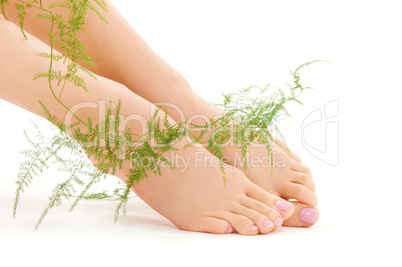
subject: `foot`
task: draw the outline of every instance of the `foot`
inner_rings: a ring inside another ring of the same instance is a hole
[[[277,154],[282,155],[287,154],[286,160],[295,167],[291,172],[281,169],[284,171],[283,178],[287,180],[286,182],[282,182],[282,186],[277,189],[268,189],[269,185],[265,185],[270,192],[276,190],[276,194],[288,199],[293,198],[299,201],[290,201],[295,205],[295,210],[291,217],[284,221],[284,225],[294,227],[311,227],[318,221],[319,213],[318,209],[316,208],[317,202],[317,197],[315,194],[315,185],[312,180],[311,172],[308,167],[304,166],[301,161],[300,157],[290,150],[285,149],[284,143],[277,139],[276,149],[280,150]],[[275,177],[273,172],[270,180],[274,183]],[[286,192],[286,190],[295,190],[291,191]],[[275,168],[274,172],[278,169],[279,168]]]
[[[268,192],[250,181],[240,170],[231,166],[226,167],[226,186],[224,186],[221,170],[216,166],[217,158],[201,147],[190,147],[185,149],[179,149],[176,154],[170,156],[171,160],[179,157],[188,161],[187,167],[176,164],[176,168],[163,168],[160,176],[149,173],[149,178],[142,181],[134,187],[135,193],[156,211],[168,219],[179,228],[183,230],[225,234],[235,231],[241,234],[248,235],[265,234],[275,230],[282,225],[283,221],[289,218],[294,210],[293,204],[282,199],[276,195]],[[129,169],[125,167],[117,175],[124,178]],[[183,147],[183,141],[178,147]]]
[[[262,162],[261,164],[256,160],[257,163],[248,167],[244,172],[250,180],[257,184],[268,191],[286,199],[295,199],[299,202],[312,206],[316,206],[317,202],[317,197],[315,194],[315,185],[312,180],[312,175],[310,169],[302,164],[300,159],[296,154],[291,151],[286,149],[283,143],[279,139],[276,143],[271,144],[274,163],[273,169],[269,167],[267,163]],[[266,148],[248,147],[249,158],[266,158]],[[237,151],[233,151],[233,148],[228,148],[228,153],[237,153]],[[241,168],[238,163],[234,162],[235,166]]]
[[[315,224],[318,219],[318,211],[315,207],[317,204],[317,197],[315,193],[315,185],[312,180],[311,172],[308,167],[304,166],[297,155],[291,151],[286,149],[281,141],[277,140],[278,144],[271,144],[275,164],[273,169],[263,164],[258,165],[259,160],[256,160],[257,164],[248,166],[247,171],[244,170],[238,161],[232,161],[233,166],[239,168],[251,181],[267,191],[287,200],[294,199],[295,210],[292,216],[285,221],[284,225],[288,226],[303,227],[309,227]],[[255,158],[262,158],[266,157],[266,152],[265,148],[250,147],[248,150],[248,155],[250,159]],[[226,157],[230,154],[240,153],[230,146],[225,153]]]
[[[300,221],[302,206],[312,208],[316,211],[316,218],[318,218],[318,211],[314,208],[317,203],[317,197],[315,193],[315,185],[312,180],[312,176],[309,168],[303,165],[299,157],[294,153],[286,149],[281,141],[278,140],[278,144],[272,144],[273,154],[275,160],[273,172],[266,161],[261,160],[259,165],[249,166],[246,172],[238,159],[241,152],[233,146],[227,146],[223,152],[223,156],[229,160],[229,164],[239,169],[254,183],[267,191],[287,200],[291,199],[295,199],[299,204],[300,209],[296,211],[291,220],[286,222],[287,226],[312,226],[317,220],[311,220],[307,223]],[[169,108],[167,110],[169,114],[177,121],[181,121],[185,119],[191,120],[192,123],[202,125],[205,123],[206,118],[212,118],[224,114],[223,110],[193,94],[182,99],[178,96],[173,102],[176,106],[180,106],[180,110]],[[248,152],[249,158],[261,159],[266,158],[267,152],[265,148],[249,147]],[[205,135],[205,143],[209,136]]]

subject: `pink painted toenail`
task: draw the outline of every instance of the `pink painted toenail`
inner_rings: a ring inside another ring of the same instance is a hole
[[[267,220],[266,220],[263,225],[264,225],[265,228],[270,228],[274,226],[274,225],[271,221]]]
[[[226,232],[226,234],[228,234],[232,233],[233,230],[231,226],[230,225]]]
[[[280,217],[277,217],[274,222],[274,223],[276,226],[280,225],[283,221]]]
[[[256,225],[252,225],[250,228],[251,231],[255,231],[259,229],[258,228]]]
[[[275,207],[276,207],[281,210],[284,211],[286,211],[292,204],[290,202],[282,200],[280,200],[276,202]]]
[[[300,221],[306,223],[311,224],[315,222],[317,218],[317,210],[312,208],[303,208],[300,212]]]

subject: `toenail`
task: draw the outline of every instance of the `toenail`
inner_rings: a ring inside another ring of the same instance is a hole
[[[259,229],[258,228],[256,225],[252,225],[250,228],[251,231],[255,231]]]
[[[277,226],[281,224],[282,224],[283,220],[279,217],[277,217],[274,222],[275,225]]]
[[[269,228],[273,227],[274,224],[270,221],[268,220],[266,220],[263,225],[264,225],[265,228]]]
[[[232,233],[233,230],[231,226],[230,225],[226,232],[226,234],[228,234]]]
[[[281,210],[284,211],[286,211],[292,204],[290,202],[282,200],[280,200],[276,202],[275,207],[276,207]]]
[[[301,222],[307,223],[311,224],[315,222],[317,218],[317,210],[312,208],[303,208],[300,212],[300,218],[299,218]]]

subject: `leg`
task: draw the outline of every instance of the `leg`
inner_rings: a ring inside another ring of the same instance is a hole
[[[162,168],[162,176],[149,173],[149,178],[135,186],[134,191],[155,210],[170,220],[181,229],[185,230],[218,233],[229,233],[234,229],[241,234],[253,235],[260,233],[267,233],[278,228],[292,213],[294,208],[292,204],[286,211],[275,208],[276,203],[283,200],[277,196],[269,193],[248,180],[244,174],[232,167],[227,168],[227,185],[225,189],[222,184],[222,176],[218,167],[209,162],[216,161],[203,147],[191,147],[183,149],[186,139],[178,141],[176,156],[165,155],[172,159],[177,156],[190,160],[186,171],[183,167],[173,168]],[[46,117],[37,103],[39,98],[56,117],[62,122],[68,113],[54,98],[51,93],[46,79],[32,80],[34,74],[48,70],[48,60],[36,56],[37,52],[48,51],[49,47],[32,36],[28,34],[28,40],[23,39],[17,27],[0,17],[0,34],[8,38],[0,38],[0,57],[2,61],[0,72],[0,97],[41,116]],[[98,81],[86,79],[87,84],[91,91],[89,94],[71,84],[67,84],[62,99],[65,105],[70,108],[75,105],[84,102],[99,103],[99,101],[112,101],[116,103],[119,99],[123,99],[121,110],[121,115],[125,117],[135,114],[149,120],[151,116],[151,111],[152,104],[128,90],[125,86],[99,76]],[[82,118],[89,116],[95,124],[99,122],[98,113],[98,108],[81,108],[77,114]],[[127,125],[134,133],[141,134],[140,125],[130,120]],[[116,174],[124,181],[129,169],[128,164],[123,164],[123,168]],[[63,68],[62,62],[54,62],[55,70]],[[169,117],[170,123],[175,122]],[[164,116],[162,111],[159,116]]]
[[[150,48],[133,28],[124,20],[111,3],[107,2],[110,13],[104,14],[111,25],[106,25],[95,15],[89,12],[86,26],[87,30],[80,38],[86,46],[89,54],[97,64],[96,68],[86,66],[96,73],[121,83],[125,85],[139,95],[151,102],[156,103],[161,102],[173,104],[180,108],[181,113],[172,108],[168,108],[167,112],[174,120],[178,121],[198,115],[202,115],[209,118],[222,114],[224,111],[202,99],[195,94],[185,79],[175,70],[164,61]],[[280,147],[274,147],[278,157],[286,158],[287,168],[276,168],[272,176],[269,169],[259,168],[249,168],[246,174],[252,181],[268,191],[288,199],[294,199],[313,207],[316,203],[315,187],[309,170],[297,160],[297,156],[288,153]],[[26,29],[45,42],[49,42],[47,34],[49,26],[33,17],[33,13],[28,13],[26,24]],[[233,147],[226,147],[225,154],[233,164],[235,156],[240,152]],[[266,153],[265,149],[249,148],[250,156],[263,157]],[[18,22],[15,8],[9,7],[6,11],[10,20]],[[203,119],[191,121],[196,124],[204,124]],[[46,0],[47,5],[61,0]],[[297,225],[306,226],[312,225],[299,221]],[[66,15],[63,10],[58,10],[62,14]],[[109,52],[104,53],[105,49]]]
[[[142,97],[153,103],[165,101],[170,101],[166,97],[172,94],[172,100],[185,92],[178,85],[186,82],[178,72],[169,65],[150,48],[135,30],[120,14],[114,7],[110,1],[106,1],[108,9],[108,13],[102,12],[110,24],[105,24],[99,17],[92,12],[88,12],[85,25],[86,31],[78,37],[85,45],[88,53],[96,64],[96,67],[92,67],[81,62],[83,66],[99,75],[126,85],[131,84],[129,88]],[[27,13],[24,27],[28,32],[49,45],[49,38],[48,34],[50,27],[50,23],[46,20],[40,20],[34,17],[39,11],[35,9],[26,9]],[[17,17],[18,12],[13,6],[16,0],[9,0],[10,4],[7,6],[5,11],[8,19],[19,26],[19,21]],[[43,0],[45,8],[54,3],[63,2],[62,0]],[[69,16],[65,9],[57,8],[56,12],[66,18]]]

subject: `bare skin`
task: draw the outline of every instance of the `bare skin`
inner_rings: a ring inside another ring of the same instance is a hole
[[[135,30],[118,12],[111,3],[107,2],[109,12],[104,15],[111,24],[107,25],[101,22],[97,16],[90,12],[87,17],[86,24],[87,31],[80,38],[87,48],[87,51],[97,65],[95,68],[82,63],[83,66],[100,75],[123,84],[135,93],[152,103],[169,103],[177,108],[168,107],[167,112],[172,119],[176,121],[188,119],[197,124],[203,124],[206,120],[223,114],[224,111],[196,95],[191,88],[189,84],[182,75],[168,64],[152,50]],[[290,219],[285,221],[284,225],[309,227],[318,220],[318,212],[315,220],[307,223],[300,220],[300,211],[306,208],[314,208],[317,202],[317,198],[315,194],[315,188],[310,170],[302,164],[300,158],[292,152],[287,150],[280,146],[274,146],[275,157],[284,158],[286,164],[280,167],[276,166],[271,174],[271,168],[250,167],[245,173],[241,166],[235,164],[235,158],[239,151],[232,146],[228,146],[223,153],[229,160],[230,164],[242,170],[251,181],[268,191],[288,200],[296,199],[295,205],[296,211]],[[49,25],[34,18],[32,13],[28,10],[25,27],[28,31],[47,44]],[[262,157],[267,154],[264,148],[249,147],[250,157]],[[10,5],[6,10],[9,19],[17,24],[16,10]],[[46,0],[45,6],[61,0]],[[60,9],[60,15],[65,11]]]
[[[289,219],[284,222],[284,225],[289,226],[309,227],[315,224],[318,219],[318,210],[315,208],[317,204],[317,197],[315,193],[316,188],[312,178],[311,170],[306,166],[302,164],[300,157],[290,150],[286,149],[284,143],[277,139],[277,143],[272,143],[271,145],[274,158],[274,165],[273,169],[266,164],[262,167],[262,163],[249,165],[246,172],[244,169],[239,158],[242,152],[233,145],[228,144],[222,154],[229,160],[228,164],[236,167],[242,171],[253,182],[268,191],[288,200],[291,199],[296,199],[296,201],[292,201],[295,206],[295,213]],[[187,108],[183,108],[181,116],[183,116],[193,123],[202,125],[211,118],[224,114],[224,111],[212,104],[196,96],[197,100],[193,101]],[[253,146],[249,146],[247,149],[249,159],[259,159],[266,158],[267,152],[265,147]],[[316,218],[305,220],[303,214],[307,212],[314,212]],[[171,109],[169,114],[175,118],[179,114]],[[205,144],[210,135],[204,135],[204,142]]]
[[[274,194],[270,193],[253,183],[238,169],[228,166],[226,171],[227,181],[227,187],[223,186],[221,173],[218,167],[214,167],[210,162],[217,159],[201,146],[182,149],[187,141],[183,139],[178,142],[176,152],[179,156],[191,159],[189,166],[185,171],[181,168],[173,168],[163,167],[161,176],[149,173],[149,178],[135,186],[134,191],[155,210],[170,220],[179,228],[183,230],[207,232],[219,234],[229,233],[235,230],[240,234],[249,235],[264,234],[275,230],[282,225],[283,220],[288,219],[294,211],[294,207],[290,202],[286,210],[277,208],[278,202],[283,208],[284,200]],[[0,38],[0,57],[2,61],[0,72],[0,97],[40,116],[46,117],[37,102],[39,98],[59,121],[65,121],[69,114],[67,110],[58,103],[50,92],[48,83],[46,79],[32,80],[34,74],[48,70],[48,60],[37,57],[36,52],[49,51],[49,47],[28,33],[28,41],[23,38],[18,27],[0,17],[0,34],[8,38]],[[67,85],[62,96],[63,103],[70,108],[85,102],[95,103],[112,101],[117,103],[119,99],[123,99],[121,114],[126,118],[131,115],[135,114],[149,120],[151,116],[152,104],[129,90],[123,85],[102,77],[98,77],[98,82],[89,78],[85,80],[92,93],[89,94],[71,84]],[[99,121],[99,107],[81,107],[76,114],[80,117],[90,117],[96,125]],[[132,129],[133,134],[141,134],[141,125],[135,120],[128,120],[126,127]],[[117,174],[120,179],[125,180],[129,169],[127,163]],[[54,62],[54,70],[63,69],[61,62]],[[195,164],[195,154],[201,162],[208,164]],[[54,87],[57,95],[61,88]],[[163,112],[159,112],[159,116],[164,117]],[[170,123],[174,123],[174,119],[169,118]],[[77,126],[82,128],[85,132],[85,126]],[[85,73],[80,75],[85,78]]]

